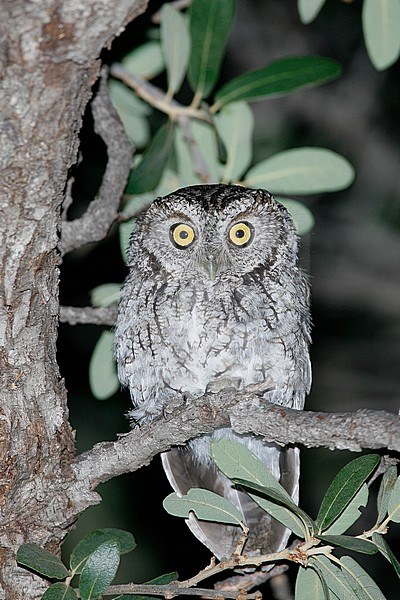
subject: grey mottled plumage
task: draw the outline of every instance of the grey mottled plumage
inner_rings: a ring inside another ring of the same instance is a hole
[[[309,294],[307,282],[297,265],[298,239],[291,219],[284,207],[275,201],[268,192],[229,185],[202,185],[181,189],[163,198],[158,198],[138,220],[129,251],[129,273],[122,292],[116,329],[115,350],[121,383],[129,388],[134,406],[131,415],[139,424],[148,422],[160,414],[165,401],[178,393],[200,395],[207,391],[254,386],[269,401],[302,410],[311,379],[308,351],[309,337]],[[283,547],[289,537],[286,529],[271,518],[243,493],[237,490],[214,466],[209,455],[210,436],[204,436],[190,442],[185,448],[176,448],[162,455],[164,469],[175,491],[183,495],[192,487],[205,487],[229,498],[241,511],[251,533],[246,546],[246,552],[273,552]],[[240,436],[227,429],[214,431],[213,437],[226,436],[241,440],[267,465],[297,502],[298,492],[299,460],[297,448],[283,449],[253,436]],[[192,517],[188,523],[194,534],[219,558],[230,555],[235,548],[239,533],[234,527],[197,521]]]

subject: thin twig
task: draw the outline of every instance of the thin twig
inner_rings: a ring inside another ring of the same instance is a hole
[[[168,599],[183,595],[201,597],[206,599],[217,600],[222,598],[231,599],[250,600],[259,600],[260,596],[258,592],[247,594],[240,590],[226,591],[202,588],[181,587],[177,582],[165,585],[136,584],[128,584],[114,585],[107,588],[103,595],[108,596],[118,594],[141,594],[146,595],[161,596]]]
[[[110,74],[114,77],[122,81],[136,92],[137,96],[141,98],[151,106],[168,115],[172,120],[176,120],[181,116],[192,118],[210,123],[212,122],[210,117],[204,110],[183,105],[172,99],[167,98],[164,92],[144,79],[127,71],[122,64],[115,63],[110,66]]]
[[[183,138],[187,145],[192,158],[195,173],[202,182],[206,183],[210,183],[210,174],[199,147],[194,138],[190,126],[190,120],[185,116],[179,116],[178,122],[182,130]]]
[[[89,324],[113,326],[115,324],[117,312],[117,308],[116,303],[108,307],[82,307],[60,306],[60,322],[67,323],[71,325],[84,324]]]

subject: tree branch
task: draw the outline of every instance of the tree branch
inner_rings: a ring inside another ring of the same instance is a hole
[[[92,102],[92,110],[94,121],[94,128],[96,132],[104,141],[107,147],[108,161],[100,188],[96,198],[91,202],[83,217],[70,221],[64,221],[62,224],[60,246],[61,253],[65,254],[85,244],[102,240],[107,234],[111,226],[117,218],[120,199],[124,190],[132,163],[133,148],[125,133],[122,125],[109,97],[107,85],[106,69],[103,69],[98,91]]]
[[[137,428],[114,442],[99,443],[89,451],[77,457],[73,467],[78,481],[86,481],[86,489],[93,490],[98,484],[118,475],[135,470],[149,463],[157,453],[168,450],[172,445],[183,445],[190,439],[202,434],[208,434],[218,427],[230,427],[238,433],[252,433],[262,436],[266,441],[281,444],[299,444],[308,447],[322,447],[352,450],[385,448],[400,452],[400,420],[397,415],[384,411],[359,410],[352,413],[327,413],[299,411],[267,403],[253,394],[224,391],[217,394],[208,394],[200,398],[189,398],[175,397],[164,409],[164,416],[141,428]]]
[[[71,325],[84,324],[89,324],[114,326],[117,314],[117,308],[116,303],[108,307],[82,307],[60,306],[60,322],[67,323]]]

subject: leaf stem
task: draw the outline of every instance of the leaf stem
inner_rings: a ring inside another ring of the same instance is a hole
[[[211,119],[207,112],[193,105],[185,106],[170,98],[161,90],[144,79],[127,71],[120,63],[114,63],[110,68],[110,74],[124,83],[138,94],[136,95],[153,107],[168,115],[174,121],[183,116],[211,123]]]

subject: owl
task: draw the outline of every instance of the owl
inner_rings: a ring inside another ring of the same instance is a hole
[[[301,410],[312,379],[308,349],[310,341],[309,286],[298,265],[298,239],[293,222],[286,209],[265,190],[247,189],[241,186],[218,184],[186,187],[156,200],[138,219],[130,244],[128,256],[129,274],[123,287],[115,333],[115,352],[121,384],[129,388],[134,408],[129,415],[138,425],[146,424],[162,414],[165,403],[177,394],[195,397],[225,389],[244,390],[248,387],[270,402]],[[184,447],[175,447],[162,455],[162,464],[173,489],[180,495],[186,494],[191,487],[205,488],[227,498],[239,509],[250,532],[245,549],[248,554],[276,552],[285,546],[290,532],[266,513],[247,495],[238,489],[217,469],[210,456],[210,442],[214,439],[227,438],[242,442],[263,462],[294,499],[298,502],[299,456],[297,448],[284,448],[254,435],[239,435],[228,428],[222,428],[192,440]],[[236,548],[240,533],[237,527],[200,521],[191,515],[187,524],[197,537],[219,559],[229,557]]]

